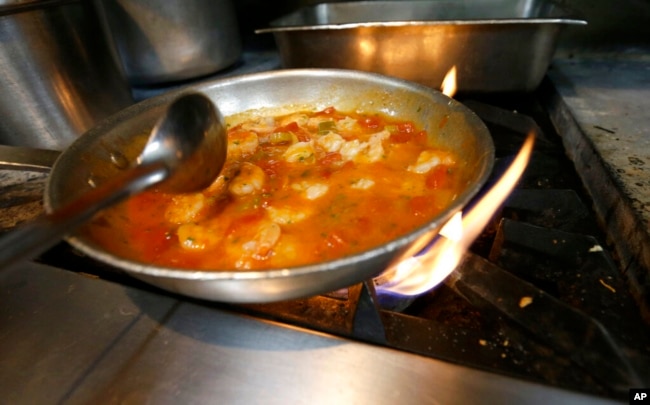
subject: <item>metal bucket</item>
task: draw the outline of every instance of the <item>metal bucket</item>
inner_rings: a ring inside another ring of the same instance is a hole
[[[102,36],[96,11],[89,1],[35,1],[30,3],[4,2],[0,6],[0,71],[0,144],[62,150],[99,121],[133,103],[131,92],[127,81],[111,54],[109,46]]]
[[[242,47],[234,8],[230,0],[96,0],[108,38],[113,42],[130,83],[135,86],[160,84],[198,77],[219,71],[235,63],[241,55]]]
[[[457,85],[460,92],[470,93],[493,92],[529,92],[535,90],[543,78],[552,59],[561,30],[568,25],[584,25],[586,21],[573,17],[573,13],[547,0],[500,0],[484,1],[466,0],[444,1],[362,1],[319,4],[303,8],[271,22],[269,27],[257,30],[258,33],[273,33],[279,49],[283,66],[287,68],[338,68],[376,72],[417,82],[438,89],[447,73],[455,65],[458,71]]]

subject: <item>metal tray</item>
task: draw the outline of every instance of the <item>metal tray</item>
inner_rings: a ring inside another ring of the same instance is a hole
[[[534,90],[545,75],[555,50],[559,33],[568,24],[587,24],[565,9],[549,1],[530,0],[440,0],[436,1],[373,1],[326,3],[305,7],[271,22],[267,28],[257,29],[256,33],[273,33],[278,46],[283,66],[289,68],[321,67],[351,69],[377,72],[421,83],[439,89],[445,75],[455,65],[457,69],[458,90],[465,92],[505,92]]]

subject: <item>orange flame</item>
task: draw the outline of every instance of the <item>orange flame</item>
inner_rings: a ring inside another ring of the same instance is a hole
[[[413,247],[399,258],[382,274],[374,280],[378,290],[405,295],[417,295],[430,290],[446,279],[454,270],[461,261],[465,253],[476,239],[514,188],[524,171],[530,158],[534,142],[534,134],[529,134],[516,158],[496,184],[463,216],[461,212],[456,213],[444,226],[437,235],[431,232],[424,235],[415,242]],[[424,254],[413,256],[432,241],[429,247]]]
[[[451,98],[454,96],[457,90],[457,69],[454,65],[447,73],[443,79],[441,89],[442,93]]]

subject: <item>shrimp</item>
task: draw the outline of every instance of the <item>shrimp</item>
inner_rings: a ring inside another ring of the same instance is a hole
[[[304,182],[296,183],[292,184],[292,189],[302,192],[302,195],[309,200],[314,200],[326,194],[329,189],[328,185],[321,183],[314,183],[303,181]]]
[[[242,246],[246,254],[250,255],[254,260],[264,260],[270,257],[272,254],[273,247],[278,243],[281,235],[281,228],[276,222],[263,222],[258,229],[258,230],[252,240],[245,242]]]
[[[182,194],[174,195],[164,214],[167,221],[171,223],[180,224],[191,222],[196,220],[202,217],[208,204],[208,199],[204,194],[199,192],[200,193]]]
[[[355,139],[350,141],[344,142],[339,151],[344,161],[349,161],[353,160],[365,147],[365,143],[360,142],[358,139]]]
[[[366,163],[378,162],[379,160],[386,155],[383,147],[383,141],[389,137],[390,133],[385,130],[371,135],[368,140],[364,142],[356,139],[344,142],[339,151],[343,159],[347,161],[352,161]]]
[[[227,159],[230,160],[234,160],[254,154],[259,145],[259,139],[257,133],[250,131],[234,131],[228,134]]]
[[[251,121],[249,121],[242,124],[241,129],[248,131],[252,131],[261,134],[265,134],[271,132],[276,126],[275,117],[261,117]]]
[[[336,122],[336,128],[342,131],[352,131],[357,130],[359,126],[357,120],[346,116],[346,117]]]
[[[244,162],[241,166],[238,175],[231,180],[228,189],[232,195],[240,196],[249,195],[258,192],[263,188],[266,178],[266,174],[260,167],[248,162]]]
[[[237,173],[240,169],[240,164],[236,163],[227,163],[223,168],[221,173],[205,191],[206,195],[217,195],[221,194],[225,192],[231,180]]]
[[[308,217],[310,213],[305,210],[300,210],[292,208],[286,207],[282,208],[272,207],[266,207],[267,212],[272,221],[281,225],[286,225],[294,223],[299,222]]]
[[[239,165],[227,165],[222,172],[212,184],[202,192],[173,195],[164,213],[165,218],[168,222],[176,224],[184,224],[198,221],[203,219],[208,215],[210,206],[214,206],[215,202],[219,200],[221,196],[228,189],[230,179],[239,168]],[[235,190],[240,190],[242,186],[238,185]]]
[[[338,152],[345,143],[344,138],[338,134],[334,132],[328,132],[327,134],[320,137],[316,140],[317,145],[323,149],[327,152]]]
[[[313,162],[315,154],[312,141],[306,142],[298,142],[291,145],[287,148],[283,155],[284,159],[288,162],[292,163],[299,162],[305,162],[303,163]]]
[[[201,251],[215,247],[222,241],[224,235],[224,231],[223,227],[215,226],[200,225],[195,223],[187,223],[178,227],[176,233],[181,247],[186,250],[191,251]]]
[[[408,171],[420,174],[426,173],[440,164],[449,165],[455,164],[455,161],[453,157],[450,153],[437,150],[424,150],[419,155],[415,164],[408,167]]]
[[[354,189],[362,190],[366,190],[374,186],[375,182],[371,179],[362,178],[356,180],[352,182],[351,187]]]
[[[386,130],[382,130],[382,131],[375,133],[370,136],[369,142],[371,143],[375,143],[382,142],[390,137],[390,132]]]
[[[295,122],[298,126],[303,127],[307,126],[309,119],[306,113],[294,113],[282,118],[279,123],[280,126],[285,126]]]
[[[364,154],[360,157],[362,161],[367,163],[376,162],[382,158],[385,154],[383,146],[383,141],[389,137],[390,133],[387,131],[382,131],[371,135],[371,136],[367,143],[368,147],[364,150]]]

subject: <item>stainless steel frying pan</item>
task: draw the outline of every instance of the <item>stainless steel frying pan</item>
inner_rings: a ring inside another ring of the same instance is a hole
[[[216,269],[212,271],[167,268],[126,259],[108,251],[90,238],[84,228],[65,238],[69,243],[85,254],[115,267],[136,278],[169,291],[207,300],[244,303],[277,301],[309,296],[335,290],[369,279],[381,273],[393,258],[407,249],[417,238],[425,233],[438,230],[455,213],[463,208],[480,189],[489,175],[494,161],[494,147],[488,130],[477,116],[460,103],[443,95],[438,91],[410,82],[371,73],[342,70],[305,69],[273,71],[201,83],[146,100],[113,115],[79,138],[59,156],[52,168],[45,191],[45,209],[49,211],[61,206],[71,197],[88,190],[126,167],[138,155],[149,131],[167,104],[184,92],[199,91],[212,99],[226,117],[248,111],[247,116],[260,112],[277,114],[306,109],[318,110],[331,106],[343,111],[377,112],[413,121],[429,131],[433,142],[455,151],[462,160],[459,164],[465,176],[466,188],[447,209],[424,226],[379,247],[351,256],[320,264],[265,271],[246,271],[227,269]],[[102,226],[120,226],[103,221]]]

